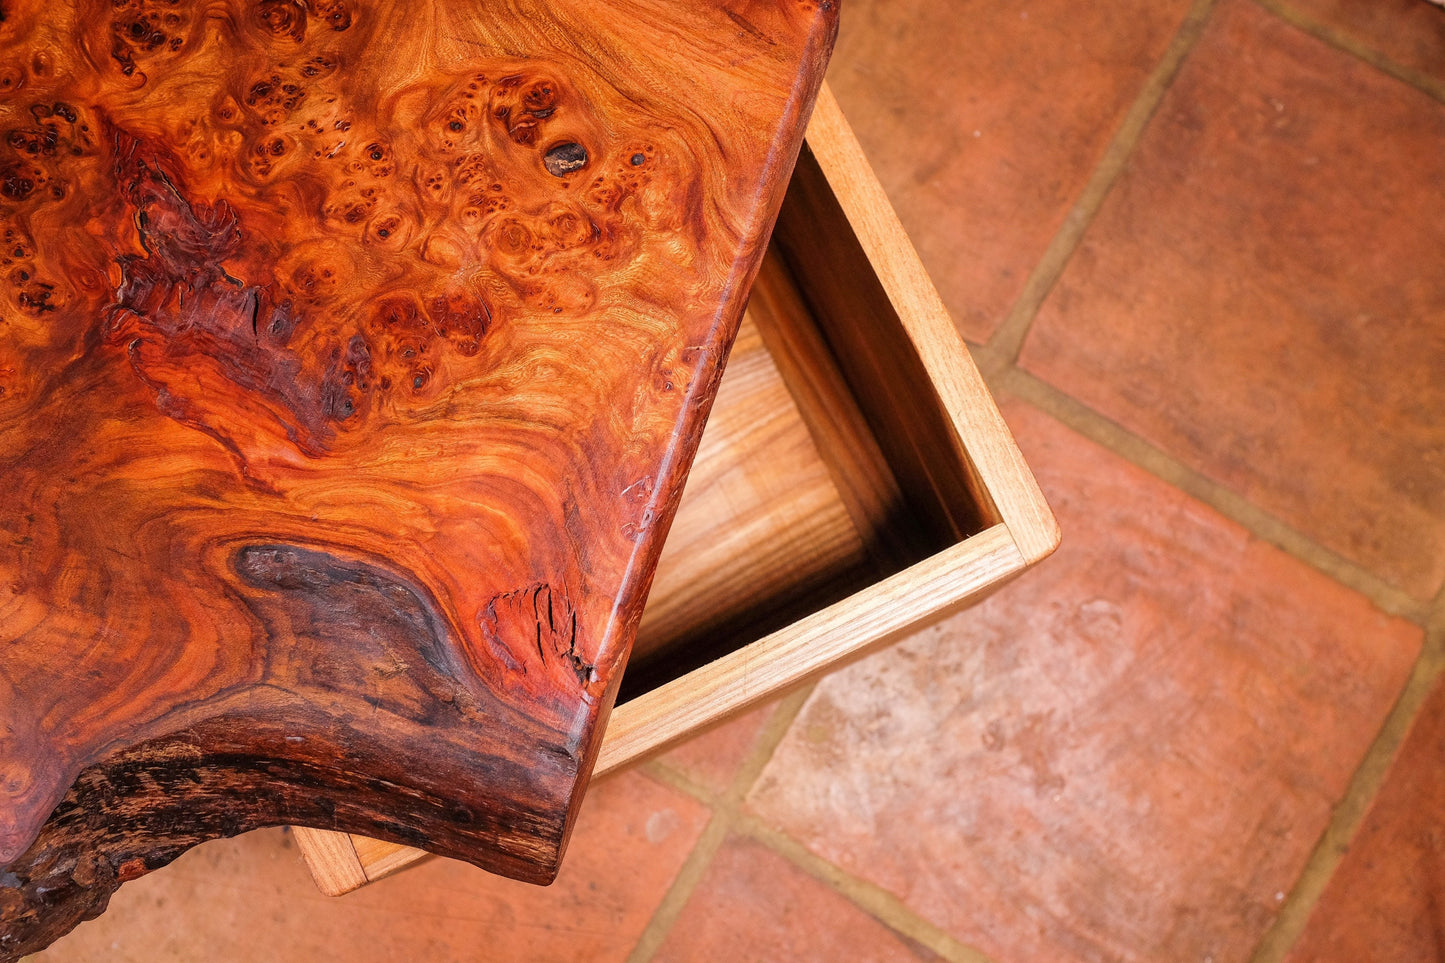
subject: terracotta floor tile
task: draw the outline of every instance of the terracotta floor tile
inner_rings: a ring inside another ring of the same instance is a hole
[[[1319,22],[1335,28],[1404,66],[1410,67],[1438,80],[1445,81],[1445,10],[1421,0],[1288,0],[1289,6]]]
[[[107,912],[31,959],[35,963],[159,963],[204,960],[268,963],[275,960],[424,961],[428,962],[625,960],[708,820],[708,809],[690,798],[635,773],[600,782],[586,800],[559,880],[547,889],[504,880],[458,862],[434,860],[335,900],[318,894],[291,840],[275,829],[201,846],[167,868],[122,887]]]
[[[1335,961],[1387,961],[1391,963],[1417,963],[1440,960],[1445,954],[1445,787],[1445,686],[1442,682],[1421,711],[1370,812],[1311,917],[1306,932],[1290,956],[1292,963],[1331,963]]]
[[[654,963],[691,963],[695,961],[775,961],[831,963],[842,960],[861,962],[936,960],[937,955],[889,929],[857,906],[762,845],[746,839],[729,838],[719,850],[656,957]]]
[[[1189,0],[1110,0],[1082,4],[1072,0],[1035,0],[1026,4],[998,0],[849,0],[828,78],[961,331],[974,341],[985,341],[1021,293],[1023,285],[1076,200],[1122,119],[1184,18]]]
[[[1404,683],[1421,645],[1421,633],[1201,505],[1029,408],[1010,403],[1004,410],[1066,533],[1059,554],[989,601],[820,683],[748,798],[752,810],[820,855],[892,892],[924,917],[998,960],[1239,960],[1247,958],[1330,818],[1330,813]]]
[[[727,791],[742,766],[757,747],[766,725],[779,706],[774,702],[760,707],[693,738],[660,756],[660,762],[718,796]]]
[[[1445,148],[1445,106],[1290,27],[1244,0],[1225,0],[1162,104],[1134,156],[1041,312],[1022,355],[1022,365],[1322,543],[1423,600],[1445,582],[1445,284]]]

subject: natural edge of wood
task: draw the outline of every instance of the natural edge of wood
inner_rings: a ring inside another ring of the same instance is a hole
[[[1027,564],[1051,555],[1061,541],[1057,522],[985,386],[984,381],[827,83],[820,90],[805,139],[896,311],[950,418],[966,453]]]

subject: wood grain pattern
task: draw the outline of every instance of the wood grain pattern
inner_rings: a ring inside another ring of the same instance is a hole
[[[894,573],[924,556],[932,539],[919,536],[919,522],[854,394],[868,388],[853,389],[838,369],[834,355],[809,306],[803,301],[797,281],[785,263],[777,245],[770,249],[752,289],[748,311],[792,396],[809,435],[813,438],[844,507],[864,543],[878,577]]]
[[[864,545],[835,488],[827,468],[753,320],[751,307],[736,338],[696,459],[662,553],[629,664],[625,687],[630,689],[636,673],[646,671],[650,656],[707,648],[709,637],[727,636],[742,622],[755,623],[809,596],[850,569],[870,572]]]
[[[808,150],[795,171],[788,198],[791,209],[781,212],[776,240],[817,313],[826,315],[830,344],[843,372],[855,384],[873,385],[877,390],[859,397],[902,484],[915,475],[920,489],[932,492],[936,512],[955,526],[969,523],[955,514],[971,506],[984,522],[1003,522],[1029,565],[1049,556],[1060,543],[1059,527],[927,273],[830,90],[822,88],[807,133]],[[878,341],[875,333],[896,324],[902,337]],[[957,457],[942,457],[939,447],[954,449]]]
[[[724,466],[755,459],[739,471],[816,478],[819,466],[789,463],[788,454],[814,452],[833,481],[834,516],[847,514],[874,571],[888,576],[861,589],[853,580],[860,571],[848,564],[832,568],[835,602],[811,608],[796,621],[758,638],[752,620],[731,621],[727,613],[749,609],[751,596],[709,590],[691,598],[690,621],[744,629],[731,638],[686,638],[687,645],[652,649],[650,679],[611,715],[595,771],[598,776],[621,769],[987,595],[1058,546],[1059,528],[838,106],[824,85],[809,125],[804,155],[796,169],[748,310],[794,403],[786,417],[801,419],[815,444],[760,454],[745,434],[702,450],[698,459],[722,458]],[[350,851],[330,860],[324,849],[336,840],[321,840],[306,854],[321,889],[336,895],[359,866],[369,882],[426,857],[420,850],[353,836]],[[799,568],[816,570],[818,544],[765,527],[757,544],[738,547],[739,558],[769,560],[760,568],[777,570],[770,553],[786,552]],[[679,516],[696,511],[700,531],[711,517],[723,532],[731,530],[730,506],[704,492],[684,497]],[[726,415],[737,423],[768,420],[751,402],[767,394],[719,391],[719,403],[753,407]],[[731,574],[700,575],[706,585],[726,586]],[[713,652],[711,660],[694,668],[698,643]],[[661,569],[651,605],[666,590]],[[687,611],[689,598],[671,600],[674,609]],[[902,385],[898,372],[913,373]]]
[[[837,26],[834,1],[671,3],[656,0],[400,6],[365,1],[0,0],[0,467],[7,493],[0,516],[0,956],[31,950],[101,909],[115,885],[161,865],[198,840],[275,822],[354,830],[445,852],[524,879],[554,874],[670,519]]]

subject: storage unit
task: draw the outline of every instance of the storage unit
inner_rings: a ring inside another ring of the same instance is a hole
[[[1060,539],[1056,523],[968,353],[828,88],[823,87],[802,152],[654,582],[617,705],[609,722],[593,778],[622,768],[891,642],[984,596],[1052,552]],[[419,850],[338,833],[299,828],[296,835],[319,887],[331,895],[346,893],[427,856]]]

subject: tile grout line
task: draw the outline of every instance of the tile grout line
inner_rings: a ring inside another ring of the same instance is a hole
[[[975,352],[981,363],[992,362],[997,368],[1017,360],[1033,320],[1079,245],[1087,229],[1127,163],[1182,64],[1199,39],[1217,0],[1195,0],[1173,37],[1165,53],[1149,75],[1082,191],[1043,255],[1028,276],[1022,293],[988,340],[984,352]]]
[[[1389,715],[1352,777],[1346,791],[1333,809],[1331,819],[1281,908],[1255,950],[1250,963],[1277,963],[1285,958],[1303,934],[1312,915],[1369,814],[1394,761],[1428,697],[1445,674],[1445,590],[1441,591],[1436,601],[1421,654]]]
[[[740,814],[735,822],[738,831],[775,852],[889,928],[910,940],[923,946],[951,963],[991,963],[990,957],[965,944],[915,913],[895,895],[882,887],[859,878],[813,852],[799,842],[748,814]]]
[[[1016,365],[1034,319],[1122,170],[1183,60],[1197,41],[1213,3],[1195,5],[1101,161],[1085,190],[1026,283],[1024,292],[984,347],[970,346],[992,389],[1011,392],[1165,482],[1226,515],[1251,533],[1362,595],[1384,611],[1426,627],[1426,639],[1412,672],[1376,737],[1362,759],[1300,875],[1253,954],[1251,963],[1279,963],[1297,942],[1371,808],[1398,753],[1428,696],[1445,673],[1445,588],[1430,606],[1389,585],[1372,573],[1301,534],[1231,490],[1196,471]],[[1253,0],[1258,6],[1294,27],[1441,102],[1445,102],[1445,84],[1394,61],[1368,45],[1296,11],[1281,0]]]
[[[674,770],[659,766],[651,775],[667,785],[716,806],[717,840],[711,843],[707,856],[709,862],[728,835],[744,836],[774,852],[897,934],[928,949],[949,963],[992,963],[987,956],[963,943],[916,914],[891,893],[856,877],[807,849],[804,845],[739,809],[737,804],[713,794]],[[654,955],[665,939],[665,931],[652,935],[646,932],[629,958],[629,963],[644,963]],[[680,905],[668,913],[658,928],[670,930],[680,912]],[[700,870],[680,900],[684,904],[701,877]],[[661,905],[654,919],[663,919],[663,909]],[[670,904],[673,897],[671,890],[663,903]]]
[[[714,793],[657,759],[641,767],[647,775],[712,807],[715,815],[629,957],[627,963],[647,963],[658,951],[717,851],[730,834],[742,835],[774,852],[895,933],[934,952],[949,963],[991,963],[987,957],[920,917],[889,892],[859,879],[808,850],[805,846],[742,810],[746,794],[756,782],[815,688],[815,683],[786,696],[764,728],[758,744],[723,793]]]
[[[1315,541],[1259,507],[1225,485],[1210,478],[1029,372],[1010,365],[993,371],[987,378],[990,390],[1018,397],[1122,458],[1217,511],[1259,538],[1362,596],[1384,612],[1424,627],[1431,616],[1431,605],[1391,585],[1363,567]]]
[[[1025,284],[1024,290],[986,344],[972,351],[989,378],[1150,473],[1226,515],[1250,532],[1361,594],[1383,610],[1421,624],[1427,618],[1420,604],[1360,567],[1298,533],[1232,491],[1197,472],[1061,392],[1015,366],[1032,323],[1128,161],[1179,70],[1201,36],[1217,0],[1196,0],[1129,110],[1083,190]],[[697,798],[712,809],[712,817],[628,958],[629,963],[647,963],[659,949],[727,836],[737,831],[766,846],[891,929],[956,963],[989,963],[987,957],[918,916],[893,894],[850,874],[741,810],[743,803],[812,691],[812,685],[789,696],[768,720],[762,738],[723,794],[716,796],[659,760],[643,767],[653,778]],[[1357,770],[1301,875],[1254,954],[1253,963],[1274,963],[1294,944],[1365,816],[1393,759],[1436,680],[1445,674],[1445,601],[1437,601],[1420,657],[1398,700]],[[1315,22],[1277,0],[1253,0],[1269,13],[1436,99],[1445,102],[1445,86],[1328,27]]]
[[[789,692],[778,700],[776,707],[759,731],[756,744],[741,763],[729,784],[722,792],[715,792],[701,785],[660,757],[644,762],[640,769],[651,777],[696,798],[715,809],[736,808],[763,770],[817,685],[816,680]]]
[[[737,772],[724,796],[725,801],[734,808],[740,807],[744,798],[759,778],[817,686],[817,682],[812,682],[790,693],[782,699],[759,735],[757,744]]]
[[[889,929],[929,949],[950,963],[990,963],[987,958],[919,916],[886,890],[860,880],[809,850],[786,834],[767,827],[762,821],[744,811],[744,802],[817,686],[816,682],[789,696],[770,719],[758,748],[740,770],[726,796],[733,828],[781,856]]]
[[[1373,67],[1435,100],[1445,103],[1445,83],[1413,68],[1400,64],[1368,44],[1351,36],[1345,31],[1317,20],[1291,6],[1283,0],[1254,0],[1255,4],[1267,12],[1320,41]]]
[[[708,823],[654,912],[627,958],[627,963],[645,963],[656,954],[708,868],[727,835],[732,821],[731,814],[722,809],[715,808]],[[662,780],[664,784],[673,785],[667,780]]]
[[[648,776],[697,799],[712,809],[712,816],[627,958],[627,963],[648,963],[661,947],[733,826],[738,802],[761,772],[814,687],[812,683],[784,697],[765,723],[759,741],[739,768],[728,788],[718,796],[656,758],[640,767]]]

